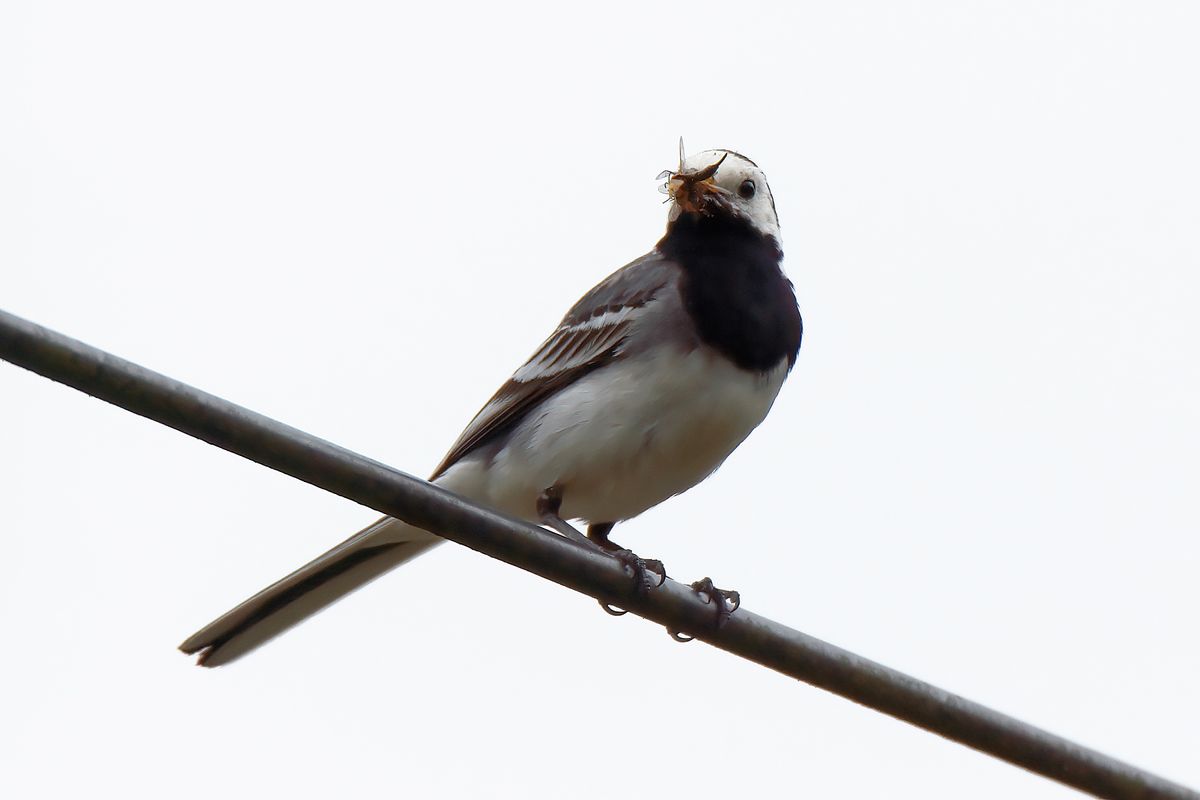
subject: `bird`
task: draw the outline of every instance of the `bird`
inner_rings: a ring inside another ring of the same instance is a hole
[[[602,280],[571,307],[555,330],[477,413],[430,476],[431,483],[471,500],[547,527],[580,544],[614,554],[632,567],[641,593],[666,577],[660,561],[644,561],[608,539],[613,527],[698,484],[714,472],[766,417],[799,355],[803,326],[793,284],[785,275],[778,213],[764,172],[749,157],[725,148],[685,155],[681,139],[678,168],[658,175],[668,208],[666,232],[652,250]],[[180,649],[208,668],[228,664],[371,581],[436,546],[443,539],[396,519],[384,517],[214,620],[182,643]],[[567,520],[586,522],[586,535]]]

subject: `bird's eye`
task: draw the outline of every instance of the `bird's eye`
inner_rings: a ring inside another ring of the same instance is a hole
[[[741,183],[738,189],[738,194],[745,199],[750,199],[755,195],[756,187],[752,180],[747,179]]]

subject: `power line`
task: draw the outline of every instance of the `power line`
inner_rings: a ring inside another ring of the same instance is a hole
[[[543,529],[476,505],[412,476],[0,310],[0,358],[276,470],[613,605],[740,656],[1097,797],[1118,799],[1185,798],[1200,800],[1199,793],[740,608],[718,630],[714,625],[715,610],[689,587],[670,580],[644,597],[630,596],[631,577],[615,559],[581,547]]]

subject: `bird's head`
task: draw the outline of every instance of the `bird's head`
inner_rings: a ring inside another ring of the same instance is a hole
[[[728,215],[741,218],[761,233],[780,239],[779,223],[772,195],[763,172],[752,160],[734,151],[721,149],[707,150],[685,157],[681,141],[679,169],[665,171],[658,177],[667,179],[661,190],[668,195],[671,203],[668,222],[673,222],[684,214],[707,216]]]

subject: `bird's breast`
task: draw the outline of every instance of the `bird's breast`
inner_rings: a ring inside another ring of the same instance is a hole
[[[786,358],[766,373],[743,370],[709,347],[699,346],[686,351],[665,347],[616,362],[585,377],[559,393],[523,423],[495,458],[490,471],[498,481],[492,486],[492,502],[513,513],[530,518],[537,495],[552,484],[563,488],[562,516],[598,522],[625,520],[697,484],[717,468],[766,416],[788,371]]]

